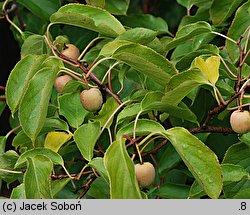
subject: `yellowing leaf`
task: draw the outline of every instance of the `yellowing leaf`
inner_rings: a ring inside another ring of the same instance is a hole
[[[214,86],[217,81],[219,77],[219,72],[220,58],[217,56],[212,56],[205,60],[204,60],[200,57],[196,57],[195,60],[195,66],[199,68],[203,73],[205,73],[208,78],[208,79]]]
[[[46,137],[45,142],[45,143],[44,147],[53,150],[55,152],[57,152],[63,144],[67,142],[67,141],[71,139],[72,135],[71,133],[62,132],[52,131],[54,132],[49,132]]]

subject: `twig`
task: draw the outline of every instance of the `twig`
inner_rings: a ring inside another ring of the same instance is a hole
[[[97,177],[94,173],[93,176],[92,174],[89,180],[88,180],[86,184],[82,185],[81,188],[84,188],[83,192],[76,198],[78,199],[82,199],[85,194],[87,193],[90,188],[91,185]]]

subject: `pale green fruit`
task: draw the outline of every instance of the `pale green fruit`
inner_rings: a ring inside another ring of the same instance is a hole
[[[60,93],[61,93],[65,85],[71,80],[72,80],[71,76],[67,75],[64,75],[57,77],[54,82],[54,86],[57,92]]]
[[[149,185],[152,184],[155,178],[155,170],[153,165],[149,162],[145,162],[142,164],[136,164],[135,167],[135,173],[138,183],[140,187],[144,187]]]
[[[66,56],[72,59],[77,60],[80,55],[79,49],[74,45],[72,44],[66,44],[64,48],[61,53]]]
[[[101,93],[99,89],[95,88],[92,88],[88,90],[83,90],[81,94],[80,95],[80,99],[82,104],[85,109],[91,112],[94,112],[100,109],[103,103],[103,98]]]
[[[233,130],[237,133],[241,134],[248,133],[250,130],[250,112],[245,110],[244,111],[236,110],[231,114],[230,121],[231,126]]]

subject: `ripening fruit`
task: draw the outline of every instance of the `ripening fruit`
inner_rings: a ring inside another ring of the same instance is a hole
[[[142,163],[144,164],[136,164],[135,167],[135,173],[139,186],[144,187],[149,185],[153,183],[155,176],[155,171],[154,167],[151,163],[147,162]]]
[[[100,109],[103,103],[103,98],[101,93],[99,89],[95,88],[92,88],[88,90],[83,90],[81,94],[80,95],[80,100],[82,104],[85,109],[91,112],[94,112]]]
[[[77,60],[80,55],[79,49],[74,45],[72,44],[66,44],[64,48],[61,53],[66,56],[75,60]]]
[[[57,92],[60,93],[61,93],[65,85],[71,80],[72,80],[71,76],[67,75],[64,75],[57,77],[54,82],[54,86]]]
[[[236,110],[231,114],[230,121],[231,126],[233,130],[237,133],[242,134],[246,133],[250,131],[250,112],[245,110],[244,111]]]

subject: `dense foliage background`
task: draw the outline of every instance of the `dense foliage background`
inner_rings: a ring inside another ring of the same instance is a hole
[[[1,52],[0,95],[0,176],[1,197],[9,198],[183,198],[250,198],[250,131],[239,135],[230,127],[230,117],[232,112],[238,109],[249,114],[250,94],[249,44],[250,30],[250,0],[142,0],[138,1],[118,0],[67,1],[59,0],[7,0],[0,2],[2,9],[0,24],[0,48]],[[97,88],[101,91],[104,102],[100,110],[91,112],[82,106],[79,93],[90,88]],[[155,176],[153,183],[144,187],[138,184],[133,164],[148,162],[154,164]],[[74,44],[82,54],[78,59],[72,59],[62,53],[69,43]],[[53,86],[57,77],[66,74],[72,77],[60,93]]]

